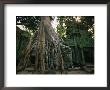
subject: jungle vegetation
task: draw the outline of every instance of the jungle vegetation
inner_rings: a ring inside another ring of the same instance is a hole
[[[94,26],[94,16],[16,16],[16,73],[19,74],[93,74],[94,72]],[[57,25],[55,28],[52,25],[52,21],[53,23],[56,19]]]

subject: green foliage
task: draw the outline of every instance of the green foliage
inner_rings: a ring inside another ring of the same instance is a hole
[[[59,16],[58,19],[57,19],[59,23],[57,27],[57,31],[62,38],[63,38],[66,45],[73,46],[77,46],[77,45],[81,47],[93,47],[94,45],[94,38],[93,40],[94,34],[94,17],[92,16],[74,16],[76,17],[70,16]]]
[[[94,40],[95,39],[91,38],[91,33],[89,32],[90,33],[86,32],[82,32],[81,34],[80,43],[79,42],[80,47],[94,47]]]
[[[16,16],[16,25],[24,25],[28,30],[32,30],[34,33],[36,29],[37,30],[39,28],[40,20],[41,19],[40,16]]]
[[[33,33],[37,30],[39,29],[39,25],[41,20],[41,16],[16,16],[16,25],[24,25],[26,28],[27,29],[33,32]],[[52,21],[54,18],[55,17],[49,16]]]
[[[31,34],[29,32],[25,31],[22,30],[17,27],[16,36],[16,53],[17,65],[19,61],[22,57],[22,51],[26,48],[28,43],[31,36]]]

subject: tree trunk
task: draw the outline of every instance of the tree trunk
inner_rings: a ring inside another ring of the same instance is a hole
[[[85,65],[85,60],[84,55],[83,48],[81,48],[82,60],[82,64]]]
[[[45,33],[44,26],[45,28],[44,23],[44,19],[45,21],[44,17],[41,17],[41,21],[40,25],[39,34],[38,42],[38,46],[35,47],[38,47],[38,51],[36,51],[37,53],[36,52],[37,56],[36,54],[36,61],[35,59],[36,65],[36,70],[41,71],[39,72],[44,73],[45,69]]]

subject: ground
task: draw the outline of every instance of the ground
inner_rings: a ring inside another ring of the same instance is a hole
[[[73,69],[64,70],[63,72],[59,70],[60,71],[56,70],[58,71],[51,70],[45,71],[45,74],[70,74],[68,75],[73,74],[94,74],[93,68],[79,69],[81,68],[77,67]],[[16,74],[41,74],[39,72],[35,71],[34,72],[34,68],[30,67],[28,69],[27,67],[24,71],[20,71]]]

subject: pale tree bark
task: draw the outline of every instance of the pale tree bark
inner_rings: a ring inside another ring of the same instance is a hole
[[[38,44],[39,42],[38,47],[39,48],[38,53],[39,53],[38,56],[39,54],[38,58],[39,56],[38,61],[40,62],[39,66],[41,72],[42,70],[42,74],[45,70],[45,56],[46,58],[45,54],[46,50],[45,52],[46,44],[45,46],[46,42],[47,41],[51,43],[49,44],[54,46],[48,46],[48,49],[49,47],[52,51],[49,51],[48,55],[50,52],[53,56],[52,58],[50,59],[53,60],[51,59],[54,58],[55,55],[53,55],[54,53],[55,52],[51,52],[55,49],[53,48],[56,48],[58,52],[57,53],[57,58],[56,58],[58,61],[57,65],[60,65],[62,67],[60,68],[63,72],[64,68],[63,59],[60,47],[60,37],[59,39],[57,32],[56,34],[53,28],[52,29],[51,21],[49,16],[43,16],[45,17],[41,17],[41,23],[39,33],[40,31],[39,38]],[[46,40],[47,37],[48,40]],[[54,61],[51,61],[51,63],[52,62]],[[48,57],[50,57],[49,55]],[[57,46],[59,47],[56,47]]]
[[[35,62],[36,66],[36,70],[41,71],[41,73],[44,73],[45,69],[45,31],[44,27],[45,29],[44,22],[45,18],[43,17],[41,17],[41,20],[39,32],[38,36],[39,34],[38,41],[38,46],[35,47],[37,47],[36,51],[37,49],[36,53],[37,51],[36,55],[36,59]]]

